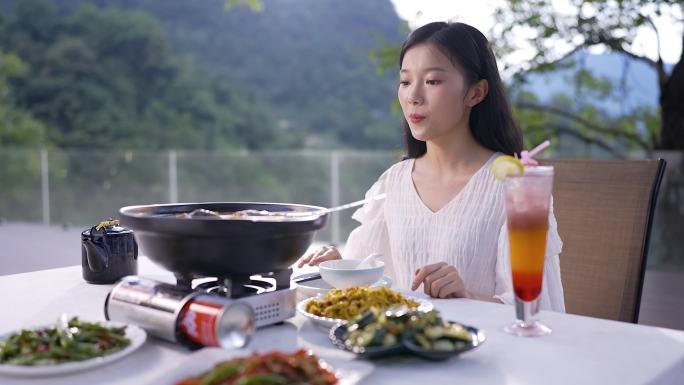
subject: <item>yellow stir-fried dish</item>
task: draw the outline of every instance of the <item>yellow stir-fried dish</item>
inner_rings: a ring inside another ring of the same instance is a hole
[[[406,298],[401,294],[386,287],[370,288],[366,286],[343,289],[333,289],[329,291],[325,297],[319,300],[312,300],[306,304],[306,311],[314,315],[338,319],[348,320],[373,308],[383,309],[395,306],[405,305],[411,308],[415,308],[419,306],[418,302]]]

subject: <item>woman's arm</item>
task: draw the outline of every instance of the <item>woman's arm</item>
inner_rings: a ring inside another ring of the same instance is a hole
[[[324,246],[303,257],[298,263],[299,268],[305,265],[315,266],[324,261],[343,258],[348,259],[363,259],[371,253],[380,252],[384,254],[383,260],[385,264],[385,273],[395,280],[384,214],[384,200],[374,200],[367,203],[353,213],[352,217],[361,224],[350,233],[343,251],[331,246]],[[386,170],[364,195],[367,199],[387,192],[387,181],[389,170]]]

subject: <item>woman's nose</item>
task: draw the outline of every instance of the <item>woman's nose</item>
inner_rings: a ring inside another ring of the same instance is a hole
[[[409,94],[408,99],[409,104],[414,105],[418,105],[423,103],[424,101],[423,97],[422,97],[418,91],[414,89],[414,91]]]
[[[408,100],[409,104],[417,105],[419,104],[423,104],[423,98],[419,95],[415,93],[414,93],[410,95]]]

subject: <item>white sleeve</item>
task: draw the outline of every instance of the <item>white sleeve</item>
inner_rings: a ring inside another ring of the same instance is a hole
[[[547,235],[547,243],[546,247],[542,289],[540,297],[540,308],[543,310],[550,310],[558,312],[565,312],[564,297],[560,271],[559,254],[561,253],[563,244],[558,232],[556,219],[553,210],[553,198],[551,198],[549,214],[549,225]],[[507,304],[514,304],[514,297],[510,265],[510,253],[508,239],[507,225],[505,223],[500,230],[498,242],[498,247],[496,267],[495,297]]]
[[[387,229],[384,214],[384,205],[385,199],[369,202],[353,213],[352,218],[361,223],[360,226],[354,229],[350,234],[342,252],[343,259],[361,259],[374,252],[381,252],[385,255],[381,259],[385,264],[385,274],[396,280],[390,251]],[[382,193],[387,193],[386,188],[388,170],[381,176],[366,193],[365,197],[370,198]]]

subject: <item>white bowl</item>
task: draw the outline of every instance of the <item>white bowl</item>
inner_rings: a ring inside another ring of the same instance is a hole
[[[331,285],[319,278],[318,279],[297,284],[297,300],[298,302],[307,298],[316,296],[319,294],[325,295],[329,290],[333,288]],[[393,281],[389,276],[385,275],[377,281],[369,286],[372,287],[378,287],[385,286],[391,289]],[[293,277],[293,280],[302,279],[316,275],[320,276],[320,272],[310,273],[300,275]]]
[[[361,261],[360,260],[342,259],[340,260],[332,260],[323,262],[319,265],[319,269],[322,279],[333,287],[340,289],[344,289],[355,286],[362,286],[372,284],[376,282],[382,277],[384,270],[384,262],[375,260],[373,267],[359,269],[355,269]]]

